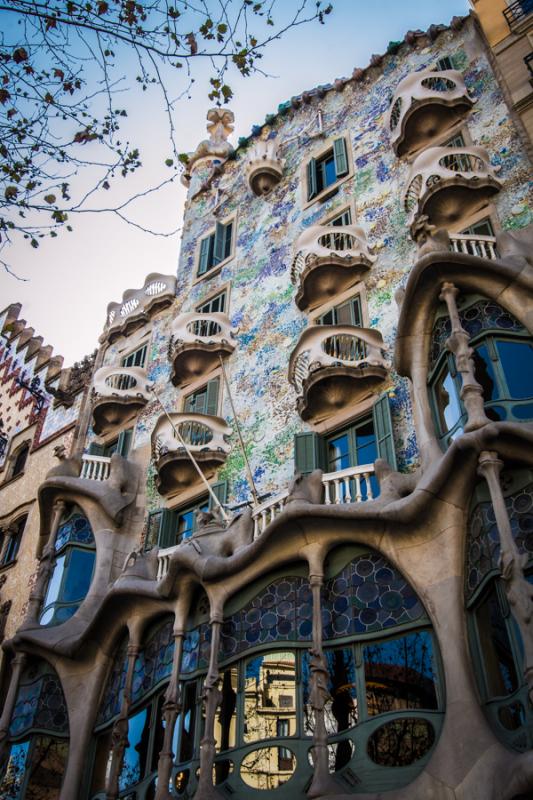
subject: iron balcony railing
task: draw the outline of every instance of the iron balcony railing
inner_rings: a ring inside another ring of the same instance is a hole
[[[502,11],[511,31],[515,25],[516,25],[523,21],[527,16],[533,12],[533,0],[517,0]]]

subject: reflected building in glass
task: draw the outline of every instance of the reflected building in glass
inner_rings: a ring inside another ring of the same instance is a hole
[[[208,137],[185,159],[182,178],[188,193],[177,276],[150,272],[142,287],[126,290],[121,301],[110,302],[91,379],[91,397],[60,460],[34,487],[40,529],[32,546],[21,544],[35,569],[24,585],[24,616],[4,642],[0,796],[28,800],[184,800],[334,798],[523,800],[533,794],[533,347],[533,272],[530,167],[521,124],[511,111],[477,17],[473,15],[412,32],[352,75],[293,97],[234,147],[229,141],[235,121],[227,108],[208,111]],[[8,572],[20,540],[14,527],[0,571]],[[10,470],[37,458],[17,441]]]

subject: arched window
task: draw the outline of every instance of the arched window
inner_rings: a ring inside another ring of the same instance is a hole
[[[331,698],[325,711],[329,740],[331,773],[336,772],[348,793],[357,782],[358,791],[367,792],[390,788],[390,774],[378,767],[403,767],[395,776],[396,786],[408,784],[427,762],[441,726],[443,701],[436,648],[429,621],[419,600],[405,579],[382,555],[360,547],[340,547],[328,559],[322,602],[324,651],[328,667],[328,688]],[[304,792],[312,776],[311,748],[314,725],[311,697],[312,594],[305,567],[300,563],[244,590],[228,602],[219,651],[222,696],[215,723],[216,754],[213,780],[229,794],[246,797],[250,789],[274,790],[288,782],[291,794]],[[198,698],[198,688],[191,688],[191,703],[187,699],[186,682],[181,727],[176,733],[174,788],[179,795],[195,793],[200,734],[190,724],[184,728],[185,719],[192,720],[193,698]],[[202,629],[196,635],[195,652],[201,652]],[[187,657],[182,664],[182,677],[191,660]]]
[[[27,519],[27,514],[10,523],[9,529],[2,538],[2,546],[0,550],[0,566],[4,566],[15,562],[19,551],[21,542]]]
[[[500,739],[516,750],[522,751],[533,747],[533,713],[528,697],[528,687],[523,674],[523,644],[518,627],[513,617],[500,576],[499,564],[500,552],[500,541],[492,505],[486,484],[480,482],[474,493],[470,508],[466,546],[465,598],[468,615],[470,644],[478,684],[485,710],[495,731]],[[519,551],[528,557],[526,577],[533,584],[533,470],[510,470],[502,472],[502,484],[514,539]]]
[[[9,746],[4,764],[1,769],[0,797],[20,800],[43,797],[47,800],[58,800],[67,759],[69,730],[66,704],[59,678],[51,666],[43,661],[37,661],[26,668],[21,677],[9,731]]]
[[[462,327],[469,333],[473,355],[476,379],[482,387],[485,404],[485,412],[490,420],[533,421],[533,342],[527,330],[507,311],[493,301],[477,296],[460,295],[457,302]],[[428,378],[431,401],[439,437],[446,448],[456,436],[462,433],[466,418],[466,412],[460,398],[461,377],[456,368],[454,356],[446,350],[445,343],[451,333],[451,323],[444,305],[438,311],[433,330]]]
[[[7,473],[7,480],[10,480],[18,475],[22,474],[24,472],[27,459],[30,449],[30,442],[25,442],[17,448],[11,456],[10,462],[10,466]]]
[[[73,505],[67,508],[58,529],[54,546],[54,555],[55,561],[53,571],[49,581],[41,612],[40,625],[51,626],[61,624],[73,616],[87,595],[93,575],[96,556],[95,541],[89,521],[78,506]]]
[[[159,753],[162,747],[164,732],[162,708],[166,686],[171,672],[174,651],[173,618],[151,627],[146,637],[145,642],[135,661],[128,724],[128,745],[125,751],[119,781],[120,796],[134,797],[138,800],[151,800],[155,792],[155,782]],[[90,798],[104,798],[111,751],[111,737],[113,726],[121,710],[127,670],[127,638],[118,647],[100,706],[95,732],[96,739]]]

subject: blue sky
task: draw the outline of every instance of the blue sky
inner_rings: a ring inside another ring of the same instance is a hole
[[[175,273],[179,248],[179,235],[166,238],[155,237],[127,225],[114,217],[102,214],[88,214],[74,221],[75,231],[44,242],[36,252],[25,244],[18,244],[5,254],[16,272],[29,280],[22,282],[0,272],[0,309],[12,302],[23,302],[22,315],[57,353],[63,354],[68,365],[94,349],[103,326],[107,302],[120,300],[124,289],[140,287],[149,272]],[[401,39],[409,29],[427,29],[431,23],[448,23],[454,15],[463,15],[469,12],[468,0],[333,0],[334,10],[324,26],[314,23],[295,29],[269,47],[260,67],[272,77],[257,75],[244,79],[234,75],[230,81],[235,94],[230,106],[236,116],[232,142],[249,133],[253,124],[262,122],[266,114],[274,112],[280,102],[315,86],[333,81],[337,77],[348,77],[356,66],[366,66],[372,53],[385,53],[388,42]],[[137,191],[159,182],[169,174],[163,163],[168,154],[167,123],[156,92],[141,94],[134,87],[123,102],[129,108],[128,133],[141,148],[144,171],[115,190],[114,197],[125,197],[127,190]],[[207,64],[196,69],[192,97],[178,100],[173,111],[179,151],[191,151],[205,135],[205,117],[209,106]],[[185,190],[177,180],[173,185],[136,203],[129,212],[132,218],[160,231],[172,231],[181,225]],[[179,72],[172,74],[171,90],[177,97],[184,86]]]

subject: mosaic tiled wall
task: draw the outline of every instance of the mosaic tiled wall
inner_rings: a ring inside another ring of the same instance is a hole
[[[293,473],[293,434],[307,428],[295,411],[295,394],[287,378],[289,356],[310,317],[296,308],[290,270],[295,240],[305,227],[318,223],[352,203],[356,210],[356,222],[363,227],[377,259],[365,280],[370,326],[381,330],[391,363],[398,315],[393,293],[404,283],[415,259],[415,248],[408,235],[407,220],[400,201],[409,165],[396,157],[390,145],[384,121],[391,97],[401,79],[412,71],[432,67],[437,59],[451,54],[476,102],[465,123],[473,142],[488,149],[493,165],[498,165],[503,188],[494,200],[501,226],[506,229],[520,228],[532,222],[528,164],[500,91],[469,21],[460,32],[446,31],[430,46],[386,56],[381,67],[359,83],[349,83],[342,92],[329,91],[325,97],[297,110],[289,108],[259,133],[262,138],[276,138],[286,162],[283,180],[266,199],[253,196],[246,181],[241,150],[209,190],[187,204],[178,272],[178,303],[154,322],[148,370],[169,410],[178,410],[180,393],[169,384],[170,367],[167,358],[171,318],[178,310],[189,311],[221,285],[231,282],[229,313],[233,326],[238,328],[238,347],[227,363],[231,386],[255,480],[260,494],[284,490]],[[317,131],[315,120],[320,103],[326,136],[347,135],[354,160],[354,174],[330,200],[303,208],[303,164],[321,149],[321,140],[309,136]],[[236,254],[215,277],[195,283],[198,241],[214,227],[215,219],[223,221],[236,214]],[[390,380],[378,390],[389,390],[399,468],[406,471],[417,465],[417,448],[406,381],[399,379],[391,365]],[[242,502],[249,497],[242,458],[234,435],[232,452],[218,477],[230,480],[230,502]],[[153,402],[140,414],[134,444],[146,444],[160,411]],[[150,481],[148,496],[150,506],[162,504]],[[225,396],[222,413],[231,424],[231,409]],[[113,349],[107,352],[106,362],[113,363]],[[219,204],[216,219],[213,212],[217,200]]]

